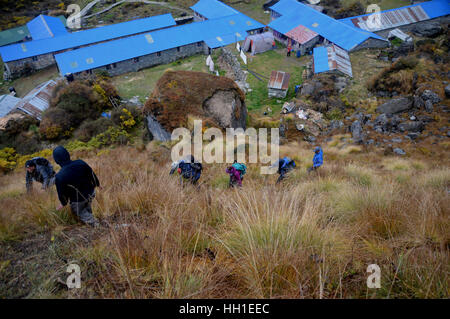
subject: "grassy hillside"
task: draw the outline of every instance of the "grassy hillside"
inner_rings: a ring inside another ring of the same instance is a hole
[[[311,161],[312,152],[309,146],[293,144],[282,145],[280,155],[288,155],[297,161],[298,167],[282,185],[274,186],[276,176],[261,176],[257,166],[250,165],[241,190],[226,190],[225,165],[205,165],[199,189],[180,186],[176,177],[169,177],[170,153],[164,146],[152,143],[145,148],[125,147],[100,151],[81,151],[72,156],[84,158],[96,171],[103,186],[93,203],[94,214],[110,227],[95,229],[77,224],[67,209],[56,212],[57,200],[55,189],[45,193],[36,186],[34,195],[26,195],[23,170],[0,178],[0,297],[197,298],[448,298],[449,226],[448,218],[450,175],[447,162],[409,158],[384,157],[380,154],[344,144],[345,137],[337,137],[325,146],[325,165],[317,175],[308,175],[305,170]],[[67,265],[74,262],[81,266],[83,288],[69,292],[60,282],[65,282]],[[377,263],[382,271],[381,289],[366,289],[367,265]]]

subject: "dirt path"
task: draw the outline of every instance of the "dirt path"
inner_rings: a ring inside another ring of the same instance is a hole
[[[188,11],[184,9],[178,7],[172,6],[164,2],[160,2],[143,0],[124,0],[117,2],[102,10],[98,12],[88,15],[85,14],[100,0],[95,0],[87,5],[85,8],[89,6],[91,6],[80,16],[85,18],[85,19],[102,14],[112,9],[113,8],[126,2],[131,3],[135,2],[139,2],[147,4],[160,5],[171,9],[176,10],[187,13]],[[92,5],[90,4],[95,3]]]

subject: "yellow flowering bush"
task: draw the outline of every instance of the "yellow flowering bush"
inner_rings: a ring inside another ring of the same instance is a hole
[[[0,172],[1,170],[4,174],[5,173],[12,170],[16,167],[17,163],[17,158],[18,156],[16,152],[13,148],[7,147],[0,150]]]

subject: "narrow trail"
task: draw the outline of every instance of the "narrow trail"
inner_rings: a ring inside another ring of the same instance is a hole
[[[97,4],[100,0],[95,0],[86,5],[86,6],[80,13],[80,17],[85,19],[102,14],[108,11],[117,6],[127,2],[130,3],[138,2],[146,4],[158,5],[166,7],[171,9],[176,10],[183,12],[188,13],[188,11],[184,9],[170,5],[164,2],[151,1],[143,0],[124,0],[117,2],[102,10],[98,12],[88,15],[86,15],[93,6]]]

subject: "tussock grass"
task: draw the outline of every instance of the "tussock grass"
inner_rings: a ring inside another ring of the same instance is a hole
[[[283,183],[275,186],[276,176],[259,175],[259,165],[249,164],[242,189],[227,189],[228,177],[225,173],[226,164],[206,164],[198,187],[181,185],[177,176],[169,176],[170,152],[163,144],[151,143],[144,148],[121,147],[104,152],[88,151],[72,157],[82,156],[95,170],[103,186],[93,203],[94,214],[109,226],[95,229],[79,225],[67,209],[57,213],[57,197],[54,189],[45,192],[36,187],[33,196],[25,193],[24,172],[20,171],[0,177],[0,247],[23,245],[40,234],[50,243],[38,252],[53,263],[46,271],[53,273],[46,281],[37,280],[30,296],[38,297],[67,296],[68,292],[57,288],[56,278],[64,273],[63,261],[77,261],[83,272],[83,286],[74,297],[127,298],[415,298],[448,298],[449,235],[448,192],[450,177],[448,168],[411,159],[386,159],[380,162],[373,153],[346,154],[334,146],[325,145],[325,163],[319,171],[308,174],[305,168],[312,164],[313,146],[300,144],[286,144],[281,147],[279,156],[289,156],[297,161],[298,166]],[[367,265],[377,263],[382,268],[382,290],[367,291]],[[14,276],[15,262],[1,263],[1,276]]]

